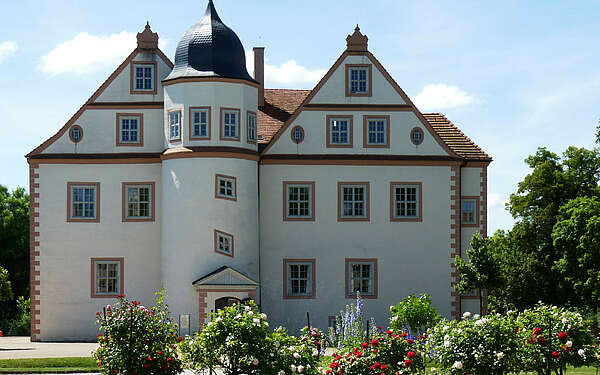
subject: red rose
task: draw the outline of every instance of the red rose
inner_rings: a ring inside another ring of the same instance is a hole
[[[404,338],[408,336],[409,335],[405,332],[402,332],[402,337],[404,337]]]
[[[416,355],[414,351],[410,351],[407,353],[407,357],[410,359],[414,358],[415,356]]]
[[[558,335],[559,340],[563,341],[567,339],[568,335],[568,333],[566,332],[559,332]]]
[[[368,347],[369,346],[368,343],[364,343],[364,341],[361,345],[361,346],[363,349]]]
[[[149,367],[150,369],[150,366],[147,362],[145,365],[144,363],[144,368],[148,369]]]
[[[101,367],[102,365],[101,361],[100,363],[99,361],[97,364],[97,367]]]
[[[147,360],[147,361],[151,361],[154,359],[152,357],[148,357]]]
[[[551,354],[554,359],[557,359],[560,355],[560,353],[556,351],[553,351]]]
[[[162,350],[158,350],[157,353],[157,354],[162,355],[163,353],[163,351]]]
[[[538,335],[542,333],[542,328],[538,327],[534,329],[533,332],[534,335]]]
[[[359,359],[363,354],[363,352],[357,352],[356,355]]]
[[[543,337],[539,337],[537,340],[538,344],[543,345],[547,344],[546,343],[546,341]]]
[[[391,335],[393,332],[391,330],[387,330],[385,333],[389,335]]]
[[[169,357],[169,358],[166,359],[167,364],[168,363],[172,363],[173,361],[173,359]]]
[[[407,341],[409,344],[413,344],[414,342],[415,341],[411,339],[407,339]]]
[[[385,364],[381,364],[380,367],[381,370],[383,371],[387,369],[387,365]]]
[[[379,342],[377,339],[373,339],[371,342],[372,347],[373,346],[377,346]]]
[[[184,340],[183,339],[182,337],[178,337],[178,341],[180,342]]]
[[[404,367],[406,368],[411,366],[412,362],[411,360],[405,360],[404,363]]]

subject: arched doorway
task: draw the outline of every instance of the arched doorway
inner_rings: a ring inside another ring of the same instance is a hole
[[[239,304],[243,302],[239,299],[235,297],[223,297],[215,300],[215,312],[219,311],[228,306],[231,306],[235,304]]]

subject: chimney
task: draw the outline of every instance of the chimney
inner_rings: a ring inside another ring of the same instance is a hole
[[[260,86],[259,85],[258,98],[258,106],[264,106],[265,102],[264,95],[264,47],[253,47],[254,57],[254,79],[259,82]]]

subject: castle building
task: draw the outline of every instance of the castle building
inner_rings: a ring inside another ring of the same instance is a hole
[[[421,113],[371,52],[358,26],[346,40],[346,48],[313,90],[264,89],[264,48],[254,48],[254,77],[247,73],[244,49],[237,35],[221,21],[211,0],[204,15],[178,42],[174,63],[158,49],[158,35],[147,26],[137,37],[137,47],[56,134],[26,155],[30,169],[31,215],[31,319],[33,341],[88,340],[96,338],[95,314],[121,294],[151,305],[157,288],[167,288],[169,308],[175,318],[189,315],[192,332],[210,319],[210,313],[234,302],[254,298],[273,324],[296,329],[304,325],[309,311],[312,325],[325,328],[358,291],[366,300],[367,315],[383,323],[389,318],[389,307],[412,293],[429,293],[436,308],[447,317],[458,317],[464,311],[479,311],[479,293],[460,296],[451,287],[458,281],[453,258],[463,255],[474,233],[486,234],[487,167],[492,159],[440,113]]]

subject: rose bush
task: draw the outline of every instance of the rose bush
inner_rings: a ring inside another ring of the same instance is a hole
[[[552,373],[565,373],[568,366],[578,367],[593,365],[596,360],[594,343],[594,339],[590,333],[589,325],[580,314],[566,309],[539,303],[534,308],[526,310],[519,314],[517,321],[520,328],[521,338],[523,346],[521,358],[524,370],[536,372],[541,375],[548,375]]]
[[[521,345],[514,313],[506,315],[493,314],[482,317],[475,315],[471,318],[471,313],[465,313],[461,321],[442,321],[427,332],[427,346],[438,366],[449,374],[480,375],[498,375],[505,374],[510,371],[522,369],[521,361],[519,357]]]
[[[390,306],[390,311],[392,315],[390,322],[390,327],[397,331],[401,331],[405,327],[409,327],[412,333],[417,335],[436,325],[441,319],[441,317],[435,308],[431,304],[431,298],[426,293],[418,296],[410,295],[395,306]]]
[[[141,305],[136,301],[127,300],[123,295],[119,295],[119,301],[112,306],[108,305],[102,313],[97,313],[97,322],[100,326],[101,332],[98,336],[99,348],[93,355],[102,374],[130,374],[134,375],[155,374],[178,374],[182,367],[177,352],[177,326],[169,317],[168,308],[164,301],[165,295],[163,291],[158,291],[156,295],[156,305],[149,309]]]
[[[313,339],[311,340],[305,334],[301,338],[289,335],[283,327],[278,327],[270,336],[266,344],[271,348],[271,357],[267,360],[272,368],[270,373],[279,375],[292,374],[296,374],[315,375],[320,374],[322,369],[318,368],[319,360],[319,353],[318,346],[320,343],[316,337],[323,334],[315,328],[310,330],[306,327],[302,331]],[[315,336],[311,335],[315,332]]]

